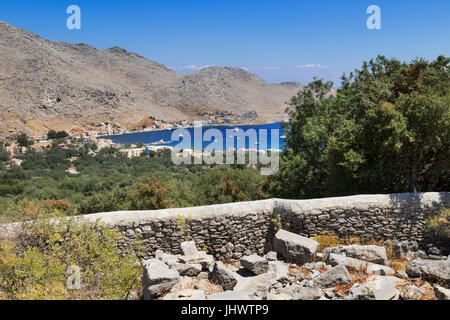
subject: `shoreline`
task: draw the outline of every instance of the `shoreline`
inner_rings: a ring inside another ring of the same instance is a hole
[[[181,127],[169,129],[160,129],[144,130],[115,134],[99,135],[95,136],[96,138],[103,139],[107,139],[106,137],[118,136],[134,134],[147,133],[151,132],[172,131],[180,129],[192,129],[197,127],[199,126],[189,126],[185,127]],[[257,124],[221,124],[213,125],[201,126],[204,128],[225,127],[235,128],[240,127],[246,126],[249,127],[253,127],[267,125],[271,125],[279,123],[282,124],[288,122],[286,121],[278,121],[276,122],[265,123]]]

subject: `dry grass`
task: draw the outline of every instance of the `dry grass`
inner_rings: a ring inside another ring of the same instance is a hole
[[[295,276],[299,274],[303,274],[306,278],[307,277],[310,271],[306,268],[299,266],[295,266],[297,267],[293,268],[289,266],[288,269],[288,274],[291,276]]]
[[[351,283],[345,285],[337,286],[334,288],[334,292],[338,294],[347,294],[354,285],[355,284],[361,284],[365,283],[369,281],[373,278],[374,274],[373,272],[369,272],[368,269],[368,264],[364,263],[366,264],[362,264],[359,268],[353,267],[347,267],[347,269],[352,279]]]
[[[213,284],[209,280],[205,279],[198,279],[197,283],[195,283],[194,288],[196,290],[203,290],[205,293],[205,295],[210,295],[218,293],[223,292],[223,290],[221,286]]]
[[[421,278],[419,278],[419,279],[415,281],[408,279],[402,279],[404,280],[401,284],[397,284],[397,288],[400,292],[404,291],[407,286],[414,286],[425,290],[420,299],[421,300],[437,300],[437,299],[434,293],[433,286],[431,285],[426,281]]]
[[[388,260],[388,266],[397,271],[405,271],[406,267],[407,260],[405,259],[395,258],[393,254],[393,250],[392,246],[386,245],[383,240],[373,240],[363,241],[360,237],[356,236],[352,236],[345,238],[341,238],[332,233],[325,232],[320,235],[314,237],[314,240],[319,243],[319,252],[323,252],[324,249],[328,247],[334,247],[350,245],[373,245],[380,246],[385,248]]]

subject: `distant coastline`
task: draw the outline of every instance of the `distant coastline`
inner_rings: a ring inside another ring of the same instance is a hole
[[[98,136],[99,139],[109,139],[120,146],[127,145],[135,145],[140,143],[147,145],[173,146],[177,145],[180,141],[172,141],[171,137],[173,131],[181,129],[187,130],[193,137],[194,130],[197,126],[189,126],[187,127],[183,127],[168,129],[163,129],[145,130],[134,132]],[[279,137],[277,149],[282,149],[285,142],[283,138],[284,134],[282,127],[282,122],[273,122],[275,123],[259,124],[226,124],[202,126],[202,131],[210,129],[219,129],[226,138],[226,130],[238,128],[245,131],[249,129],[255,129],[257,133],[257,146],[250,145],[246,138],[245,145],[245,149],[253,149],[266,150],[272,148],[271,139],[271,129],[279,130]],[[266,148],[261,148],[260,143],[259,130],[266,129],[267,131],[267,141]],[[204,147],[212,143],[210,140],[203,143]],[[191,142],[192,148],[194,145],[193,138]],[[237,141],[234,141],[236,148],[237,146]]]

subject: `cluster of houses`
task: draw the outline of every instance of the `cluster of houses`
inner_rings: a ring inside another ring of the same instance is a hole
[[[122,149],[118,151],[129,158],[138,157],[142,156],[144,154],[148,154],[151,152],[157,152],[161,150],[168,149],[172,150],[172,147],[168,146],[147,146],[143,147],[139,147],[141,148],[136,147],[127,149]]]

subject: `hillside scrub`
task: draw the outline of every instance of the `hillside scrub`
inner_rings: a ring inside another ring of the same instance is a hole
[[[16,221],[15,211],[10,208],[24,201],[61,201],[66,204],[62,210],[68,215],[74,215],[125,210],[146,210],[179,207],[187,207],[263,199],[268,196],[261,188],[265,179],[255,168],[250,168],[245,165],[213,165],[209,166],[183,165],[179,166],[172,163],[170,151],[165,151],[130,159],[120,154],[117,149],[103,149],[95,157],[86,153],[90,145],[80,146],[71,146],[71,150],[60,150],[56,147],[50,148],[39,154],[30,151],[20,156],[24,161],[22,166],[9,169],[0,166],[0,223]],[[74,176],[66,171],[72,164],[80,174]],[[74,161],[68,161],[72,157],[76,157]]]
[[[138,297],[140,291],[142,270],[140,263],[134,252],[140,250],[138,245],[129,252],[123,252],[118,247],[118,241],[122,237],[119,232],[97,224],[87,223],[76,223],[49,204],[32,202],[26,202],[16,209],[22,222],[15,237],[0,240],[0,299],[37,300],[59,300],[74,299],[87,300],[110,299],[129,299]]]

